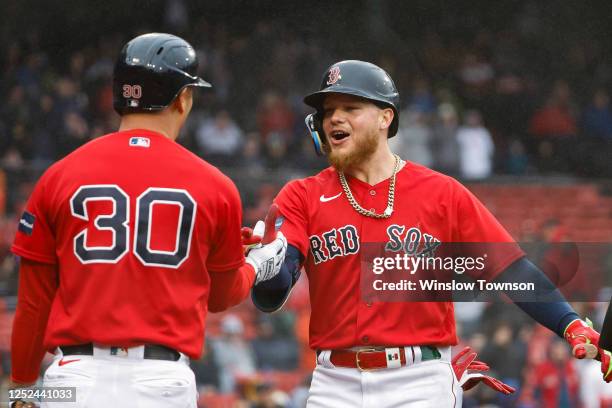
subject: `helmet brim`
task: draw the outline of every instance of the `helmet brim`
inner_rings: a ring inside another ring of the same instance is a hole
[[[211,88],[212,86],[209,82],[205,81],[201,78],[198,77],[196,81],[190,85],[192,86],[207,88]]]

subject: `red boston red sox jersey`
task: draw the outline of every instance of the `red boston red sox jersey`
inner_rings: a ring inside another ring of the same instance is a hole
[[[314,176],[288,183],[275,199],[285,220],[281,228],[289,243],[297,247],[305,258],[304,268],[308,276],[312,312],[310,323],[310,346],[314,349],[331,349],[370,345],[390,346],[423,345],[449,346],[457,343],[453,306],[451,302],[365,302],[360,293],[361,266],[360,251],[366,243],[394,243],[398,238],[404,240],[409,233],[416,242],[426,239],[447,242],[462,242],[513,243],[512,238],[484,206],[464,187],[454,179],[408,161],[396,176],[394,212],[389,219],[377,219],[361,215],[352,207],[344,193],[335,169],[328,168]],[[372,186],[358,179],[347,176],[349,186],[354,197],[363,208],[382,213],[387,205],[389,179]],[[511,245],[488,262],[485,279],[491,279],[524,254],[517,245]]]
[[[176,143],[160,134],[146,130],[132,130],[107,135],[91,141],[49,168],[38,182],[23,215],[12,250],[20,256],[43,263],[56,264],[59,271],[59,283],[51,308],[44,343],[50,351],[61,345],[96,343],[129,347],[148,343],[166,345],[195,358],[201,354],[210,283],[209,271],[222,272],[235,270],[244,264],[240,235],[241,207],[239,195],[233,183],[219,171]]]

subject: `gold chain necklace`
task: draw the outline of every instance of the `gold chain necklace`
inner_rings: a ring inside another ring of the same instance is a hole
[[[359,205],[353,195],[350,189],[343,172],[338,172],[341,185],[348,200],[352,207],[359,213],[365,216],[380,219],[385,219],[390,217],[393,212],[396,177],[398,171],[401,163],[399,156],[395,155],[395,166],[391,178],[388,194],[387,206],[383,213],[379,214],[373,211],[367,210]]]

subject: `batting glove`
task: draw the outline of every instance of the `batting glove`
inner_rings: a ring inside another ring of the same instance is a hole
[[[593,329],[591,321],[587,318],[585,322],[579,319],[577,319],[571,322],[564,331],[564,336],[572,348],[573,356],[579,359],[589,358],[597,360],[601,362],[601,369],[604,381],[608,382],[612,382],[612,353],[599,347],[599,340],[600,334]]]
[[[471,347],[466,347],[452,359],[451,364],[459,383],[464,391],[470,390],[481,382],[487,386],[498,392],[508,395],[516,391],[514,388],[490,376],[481,373],[489,370],[489,366],[485,363],[480,361],[476,361],[477,353],[471,351]]]
[[[564,337],[567,341],[572,349],[572,353],[575,358],[580,359],[589,358],[594,359],[599,357],[599,333],[593,329],[592,322],[588,319],[584,320],[576,319],[567,326],[564,332]]]
[[[279,273],[284,260],[287,248],[287,241],[282,232],[277,232],[277,237],[270,244],[259,244],[255,247],[250,249],[246,257],[246,262],[253,266],[256,274],[255,285],[273,278]]]
[[[612,382],[612,352],[602,349],[600,349],[599,359],[601,360],[601,369],[603,376],[603,378],[607,383]]]
[[[254,234],[254,229],[248,227],[241,227],[241,234],[242,244],[245,249],[249,249],[257,244],[261,243],[262,236]]]

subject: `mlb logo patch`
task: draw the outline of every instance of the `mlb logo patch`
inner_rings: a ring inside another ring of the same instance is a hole
[[[22,214],[22,215],[21,219],[20,219],[18,227],[18,231],[20,231],[24,233],[29,236],[32,235],[34,226],[35,220],[36,217],[32,214],[26,211]]]
[[[129,141],[129,145],[135,147],[143,147],[147,148],[150,147],[150,139],[145,137],[131,137]]]

